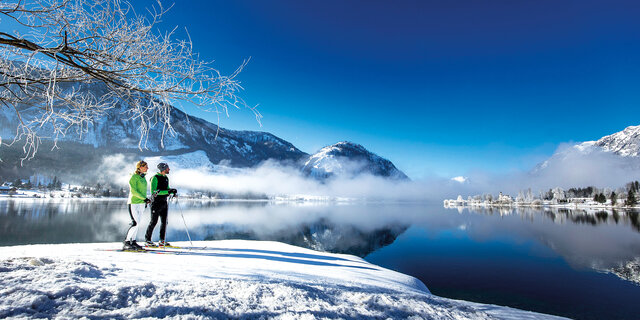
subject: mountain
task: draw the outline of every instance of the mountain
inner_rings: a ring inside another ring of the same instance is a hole
[[[0,147],[0,158],[4,162],[0,169],[0,177],[25,177],[35,174],[57,175],[64,178],[77,177],[80,172],[87,175],[88,180],[96,180],[91,174],[109,155],[122,154],[127,162],[136,161],[143,157],[172,157],[179,161],[197,155],[192,167],[209,167],[217,171],[222,168],[242,168],[253,167],[267,160],[274,160],[280,163],[299,168],[313,177],[326,177],[337,174],[353,176],[364,172],[376,175],[398,179],[408,178],[390,162],[368,151],[360,145],[344,142],[325,148],[312,156],[296,148],[293,144],[267,132],[227,130],[198,117],[188,115],[176,107],[169,106],[172,130],[164,133],[161,124],[151,126],[141,141],[140,122],[130,115],[131,105],[126,101],[110,96],[108,88],[102,83],[65,83],[65,90],[72,90],[89,96],[110,97],[109,103],[113,106],[104,116],[88,124],[83,132],[72,131],[59,136],[58,149],[54,148],[53,139],[43,139],[36,158],[20,165],[20,158],[24,156],[21,143],[10,147],[4,146]],[[6,142],[16,135],[15,128],[19,120],[14,110],[0,106],[0,137]],[[23,105],[19,107],[22,119],[29,120],[41,115],[42,110],[39,106]],[[40,128],[40,135],[51,134],[53,127]],[[147,117],[155,116],[147,113]]]
[[[354,176],[366,173],[378,176],[401,180],[408,180],[409,178],[401,171],[396,168],[392,162],[377,155],[369,151],[359,144],[344,141],[323,148],[319,151],[308,158],[302,169],[305,174],[320,179],[326,179],[336,175],[343,176]]]
[[[526,176],[517,179],[527,179],[527,186],[542,189],[559,187],[568,188],[592,186],[617,188],[637,179],[640,174],[640,158],[637,154],[639,141],[637,133],[639,126],[627,128],[620,132],[609,135],[595,141],[589,141],[581,143],[561,146],[550,158],[539,164]],[[618,194],[625,191],[616,190]]]
[[[114,99],[113,106],[107,115],[88,125],[85,132],[81,134],[74,132],[58,137],[60,141],[84,144],[112,152],[136,153],[147,156],[154,155],[174,155],[203,150],[213,164],[224,162],[235,167],[250,167],[268,159],[296,161],[307,156],[292,144],[269,133],[263,132],[226,130],[197,117],[191,116],[174,107],[170,107],[170,114],[173,131],[165,133],[163,140],[163,129],[160,124],[150,127],[146,138],[140,143],[139,120],[131,119],[127,111],[132,107],[122,100]],[[4,107],[5,112],[0,113],[0,134],[4,138],[15,135],[14,128],[18,120],[15,114]],[[102,83],[81,86],[80,90],[95,95],[106,94],[107,88]],[[21,112],[23,118],[33,118],[40,110],[36,107],[25,107]],[[44,132],[52,132],[46,127]],[[143,150],[138,150],[139,142]]]
[[[630,126],[619,132],[605,136],[595,141],[588,141],[573,145],[569,147],[560,149],[547,160],[537,165],[532,171],[535,175],[552,166],[563,166],[570,165],[571,162],[581,162],[589,161],[593,163],[592,167],[596,167],[597,163],[606,164],[612,164],[616,167],[621,168],[630,168],[635,169],[640,168],[640,161],[637,160],[640,155],[640,126]]]
[[[603,137],[596,141],[590,141],[579,144],[575,147],[584,150],[596,147],[606,152],[610,152],[625,157],[638,157],[640,154],[640,125],[638,126],[630,126],[619,132]]]

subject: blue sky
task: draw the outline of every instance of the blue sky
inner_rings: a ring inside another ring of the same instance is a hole
[[[249,56],[251,61],[239,78],[245,89],[243,96],[249,104],[257,104],[264,117],[260,128],[250,111],[236,111],[220,122],[223,128],[267,131],[291,142],[305,152],[312,153],[324,146],[345,140],[356,142],[392,161],[412,178],[464,175],[475,170],[494,172],[529,169],[552,154],[559,144],[565,142],[592,140],[640,123],[640,1],[545,1],[244,1],[203,1],[177,1],[164,18],[162,27],[187,27],[195,48],[205,60],[216,60],[215,66],[229,74]],[[213,114],[196,114],[215,123]],[[162,1],[167,7],[174,2]]]

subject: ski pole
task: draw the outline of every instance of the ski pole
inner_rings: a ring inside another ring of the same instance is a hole
[[[176,204],[177,204],[181,214],[185,228],[186,232],[190,242],[190,243],[193,248],[193,244],[189,233],[188,228],[186,224],[186,220],[185,220],[181,206],[178,201],[176,197],[172,197],[175,199]]]

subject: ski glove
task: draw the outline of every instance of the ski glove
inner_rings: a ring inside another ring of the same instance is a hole
[[[151,200],[149,198],[145,198],[144,201],[145,204],[147,204],[151,203]]]
[[[177,195],[177,190],[172,188],[173,189],[169,189],[168,193],[170,194]]]

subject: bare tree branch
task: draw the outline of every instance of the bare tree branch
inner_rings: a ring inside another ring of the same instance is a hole
[[[57,139],[72,130],[81,135],[97,120],[107,116],[117,101],[126,101],[130,107],[121,117],[139,122],[140,139],[138,147],[143,150],[150,129],[156,124],[162,125],[162,137],[172,133],[170,114],[171,105],[187,102],[209,112],[228,115],[228,108],[248,107],[260,121],[261,116],[255,107],[250,107],[237,95],[242,88],[236,78],[246,65],[247,60],[231,75],[225,76],[212,67],[212,63],[200,60],[198,54],[193,52],[190,38],[183,40],[174,39],[175,30],[162,34],[155,28],[166,11],[159,2],[144,15],[136,14],[129,2],[118,0],[18,0],[0,2],[0,18],[10,19],[29,29],[26,34],[7,30],[0,30],[0,108],[13,108],[20,118],[13,144],[24,139],[25,159],[33,158],[43,136]],[[96,96],[78,89],[77,83],[103,83],[108,89],[107,93]],[[38,110],[27,118],[19,116],[26,110]]]

